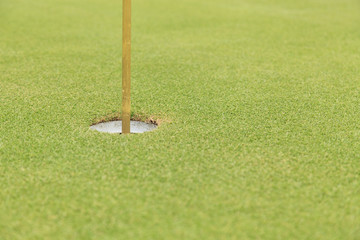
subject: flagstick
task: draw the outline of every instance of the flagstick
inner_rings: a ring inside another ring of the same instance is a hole
[[[131,0],[123,0],[123,27],[122,60],[122,134],[126,134],[130,133],[130,106],[131,102],[130,97],[131,75]]]

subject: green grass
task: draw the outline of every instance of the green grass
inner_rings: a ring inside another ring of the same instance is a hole
[[[356,0],[133,0],[133,52],[132,113],[143,116],[165,121],[157,130],[147,134],[126,136],[101,134],[88,129],[98,119],[118,114],[121,106],[121,1],[81,0],[1,0],[0,5],[0,240],[33,239],[346,239],[360,239],[360,3]]]

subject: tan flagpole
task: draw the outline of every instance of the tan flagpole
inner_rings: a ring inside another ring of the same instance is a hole
[[[126,134],[130,133],[130,108],[131,102],[130,97],[131,75],[131,0],[123,0],[123,30],[122,53],[122,134]]]

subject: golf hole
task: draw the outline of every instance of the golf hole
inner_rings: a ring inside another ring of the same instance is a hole
[[[99,123],[91,126],[90,129],[105,133],[117,134],[121,134],[122,132],[122,122],[121,120],[119,121],[112,121]],[[153,123],[148,123],[140,121],[131,121],[130,124],[130,132],[133,133],[142,133],[152,131],[156,129],[157,125]]]

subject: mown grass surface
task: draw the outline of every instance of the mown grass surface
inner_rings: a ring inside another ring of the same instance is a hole
[[[0,239],[303,239],[360,239],[360,14],[360,3],[356,0],[182,0],[137,0],[133,2],[133,62],[132,107],[133,114],[166,120],[158,130],[147,134],[126,136],[101,134],[88,129],[95,120],[117,115],[120,109],[121,90],[121,1],[79,0],[1,0],[0,5]]]

